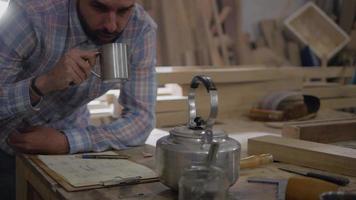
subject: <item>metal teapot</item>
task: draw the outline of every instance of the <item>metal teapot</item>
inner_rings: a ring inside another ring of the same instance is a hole
[[[178,190],[178,183],[184,169],[194,166],[198,166],[205,165],[211,143],[214,142],[219,144],[219,149],[216,156],[214,165],[220,168],[225,172],[231,186],[236,182],[239,176],[239,167],[241,147],[239,142],[229,137],[221,130],[213,130],[213,125],[214,125],[218,110],[218,99],[216,87],[211,79],[206,76],[195,76],[192,80],[188,97],[189,113],[189,120],[187,126],[176,127],[170,130],[170,135],[160,138],[156,144],[156,169],[162,183],[175,190]],[[200,82],[203,83],[210,95],[210,99],[211,107],[209,116],[207,120],[197,117],[195,98],[195,89],[198,88]]]

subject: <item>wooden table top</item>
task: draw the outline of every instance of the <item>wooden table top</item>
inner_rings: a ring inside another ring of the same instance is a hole
[[[127,200],[132,199],[143,199],[172,200],[178,198],[178,194],[159,182],[147,183],[134,185],[120,186],[82,191],[74,192],[68,192],[65,190],[34,163],[25,155],[20,155],[19,158],[23,161],[27,168],[34,172],[56,195],[60,199],[72,200],[81,199],[93,200],[98,199],[110,200],[123,199]],[[267,166],[251,170],[245,170],[241,171],[241,176],[236,184],[230,188],[230,195],[231,199],[261,199],[262,196],[265,199],[275,199],[276,191],[276,186],[272,185],[264,184],[247,183],[246,178],[252,174],[254,175],[261,174],[272,174],[278,169],[272,166]],[[146,145],[141,147],[133,148],[129,150],[124,150],[125,154],[129,154],[131,159],[136,162],[147,166],[154,169],[154,157],[143,158],[142,152],[150,153],[154,154],[155,148],[149,145]]]
[[[161,200],[173,200],[178,199],[178,194],[159,182],[122,186],[117,186],[105,188],[74,192],[68,192],[65,190],[25,155],[20,155],[19,157],[23,162],[27,168],[34,172],[59,199],[71,200],[84,199],[89,200],[93,199],[112,200],[150,199]],[[294,175],[280,170],[277,168],[283,166],[288,168],[288,164],[278,163],[274,163],[251,169],[246,169],[240,170],[240,176],[238,181],[229,189],[229,199],[246,199],[253,200],[262,199],[271,200],[276,199],[277,189],[277,185],[270,184],[248,183],[247,180],[248,177],[262,177],[280,179],[286,179]],[[142,152],[154,154],[155,147],[146,144],[145,146],[134,148],[127,150],[123,150],[124,154],[129,154],[131,159],[136,162],[147,166],[154,169],[154,157],[144,158]],[[344,190],[349,191],[356,188],[356,179],[351,179],[351,184],[343,189]]]
[[[167,200],[171,200],[178,199],[178,194],[159,182],[122,186],[117,186],[105,188],[74,192],[68,192],[49,176],[39,167],[29,159],[28,155],[19,155],[17,159],[20,159],[22,164],[44,183],[53,193],[59,199],[71,200],[84,199],[89,200],[94,199],[109,200],[124,199],[122,200],[144,199]],[[247,183],[247,177],[260,177],[282,179],[286,179],[296,175],[279,170],[278,167],[289,167],[289,164],[275,162],[270,164],[261,166],[257,168],[240,170],[240,176],[238,180],[230,189],[230,199],[246,199],[253,200],[262,199],[269,200],[276,199],[277,190],[277,186],[269,184]],[[246,122],[242,120],[238,120],[238,122],[232,121],[228,122],[223,125],[216,126],[223,126],[228,133],[236,133],[229,135],[242,143],[242,157],[246,156],[247,139],[245,137],[246,133],[240,134],[240,129],[247,133],[252,125],[256,131],[264,132],[268,132],[272,134],[280,134],[280,130],[275,130],[264,127],[259,123]],[[155,147],[150,145],[143,146],[120,151],[121,152],[130,155],[131,160],[149,167],[154,170],[155,166],[154,157],[144,157],[143,152],[154,155]],[[347,187],[342,187],[338,190],[356,192],[356,177],[349,177],[351,182]],[[308,169],[302,167],[292,166],[295,168]],[[255,134],[250,132],[247,134]],[[239,140],[241,136],[243,139]]]

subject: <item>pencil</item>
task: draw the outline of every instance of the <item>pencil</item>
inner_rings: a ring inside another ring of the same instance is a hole
[[[129,157],[130,156],[124,155],[102,155],[98,154],[100,155],[86,154],[84,154],[80,156],[80,158],[85,159],[128,159]]]

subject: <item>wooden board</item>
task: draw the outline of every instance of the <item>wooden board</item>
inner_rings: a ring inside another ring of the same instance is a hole
[[[204,74],[210,76],[215,83],[234,83],[251,82],[275,80],[285,79],[288,77],[300,77],[305,79],[316,78],[336,78],[342,76],[347,78],[351,78],[355,70],[353,67],[334,67],[330,66],[327,68],[316,68],[288,67],[268,67],[255,65],[253,66],[232,66],[221,68],[206,66],[196,66],[174,67],[156,67],[158,84],[162,85],[168,83],[189,84],[194,76]]]
[[[297,79],[289,78],[291,79],[286,79],[271,81],[256,82],[250,83],[228,84],[221,84],[217,83],[216,86],[218,90],[219,100],[218,106],[219,110],[218,119],[228,118],[232,116],[239,117],[242,113],[246,113],[255,105],[265,96],[273,92],[289,90],[301,90],[302,83],[302,79]],[[210,109],[210,96],[207,95],[206,90],[200,89],[196,91],[196,98],[198,110],[199,108],[205,117]],[[186,88],[183,84],[183,95],[187,95],[189,91],[187,85]]]
[[[187,97],[179,96],[158,96],[157,98],[156,113],[162,112],[173,111],[186,111],[188,107],[188,104]]]
[[[347,49],[351,49],[350,50],[356,51],[356,30],[352,30],[351,34],[350,35],[350,39],[351,39],[349,44],[347,45]]]
[[[223,28],[219,18],[219,9],[216,0],[210,0],[213,10],[213,18],[215,23],[215,27],[217,28],[218,45],[215,46],[220,46],[222,56],[221,56],[225,65],[230,65],[228,51],[226,44],[223,37],[224,35]]]
[[[309,46],[318,57],[322,59],[329,59],[335,55],[339,51],[350,41],[349,36],[337,25],[318,7],[312,2],[309,2],[285,20],[285,24],[289,30],[291,30],[304,44]]]
[[[273,49],[274,45],[274,41],[273,36],[275,28],[276,25],[274,24],[276,23],[275,20],[264,20],[260,22],[260,28],[264,38],[265,42],[267,45],[269,47]]]
[[[267,47],[258,47],[260,48],[253,49],[249,54],[250,60],[251,58],[250,62],[255,65],[261,65],[270,67],[281,66],[289,66],[290,64],[285,58],[279,55],[276,51],[271,49]]]
[[[190,27],[189,26],[189,20],[187,16],[183,1],[168,1],[160,0],[162,16],[162,23],[159,30],[163,31],[162,39],[160,40],[164,41],[164,51],[163,49],[165,60],[164,58],[164,62],[173,65],[177,65],[184,64],[185,56],[186,52],[191,53],[194,51],[194,42]]]
[[[303,87],[303,94],[313,95],[318,97],[321,98],[329,98],[352,97],[356,97],[356,85],[321,85],[319,86],[307,86]]]
[[[311,123],[304,123],[300,122],[295,124],[289,124],[283,127],[282,132],[282,136],[285,137],[293,138],[310,141],[321,143],[330,143],[348,140],[356,140],[356,118],[351,118],[353,119],[349,119],[327,120]]]
[[[156,113],[156,127],[160,128],[161,127],[170,127],[185,124],[187,124],[188,120],[188,111],[173,111],[171,112],[162,112]]]
[[[342,3],[340,11],[340,16],[339,23],[341,27],[344,30],[348,33],[350,33],[351,30],[353,25],[356,14],[356,0],[343,0]]]
[[[340,109],[347,108],[356,107],[356,99],[355,97],[353,98],[341,98],[327,99],[323,99],[321,102],[321,107],[324,108]]]
[[[301,61],[300,50],[298,44],[294,42],[287,42],[287,50],[288,58],[292,65],[297,66],[301,66]]]
[[[261,137],[252,138],[248,140],[248,153],[251,155],[255,154],[270,153],[273,155],[274,160],[287,163],[328,171],[351,176],[356,176],[356,150],[354,149],[340,147],[332,145],[318,143],[289,138],[285,138],[273,136],[263,136]]]

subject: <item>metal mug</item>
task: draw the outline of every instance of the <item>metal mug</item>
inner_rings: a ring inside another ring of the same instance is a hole
[[[116,82],[129,79],[128,78],[128,64],[127,49],[127,45],[123,43],[109,43],[111,44],[106,44],[102,46],[99,50],[100,60],[100,67],[101,71],[100,75],[95,72],[92,69],[91,73],[106,82]]]

